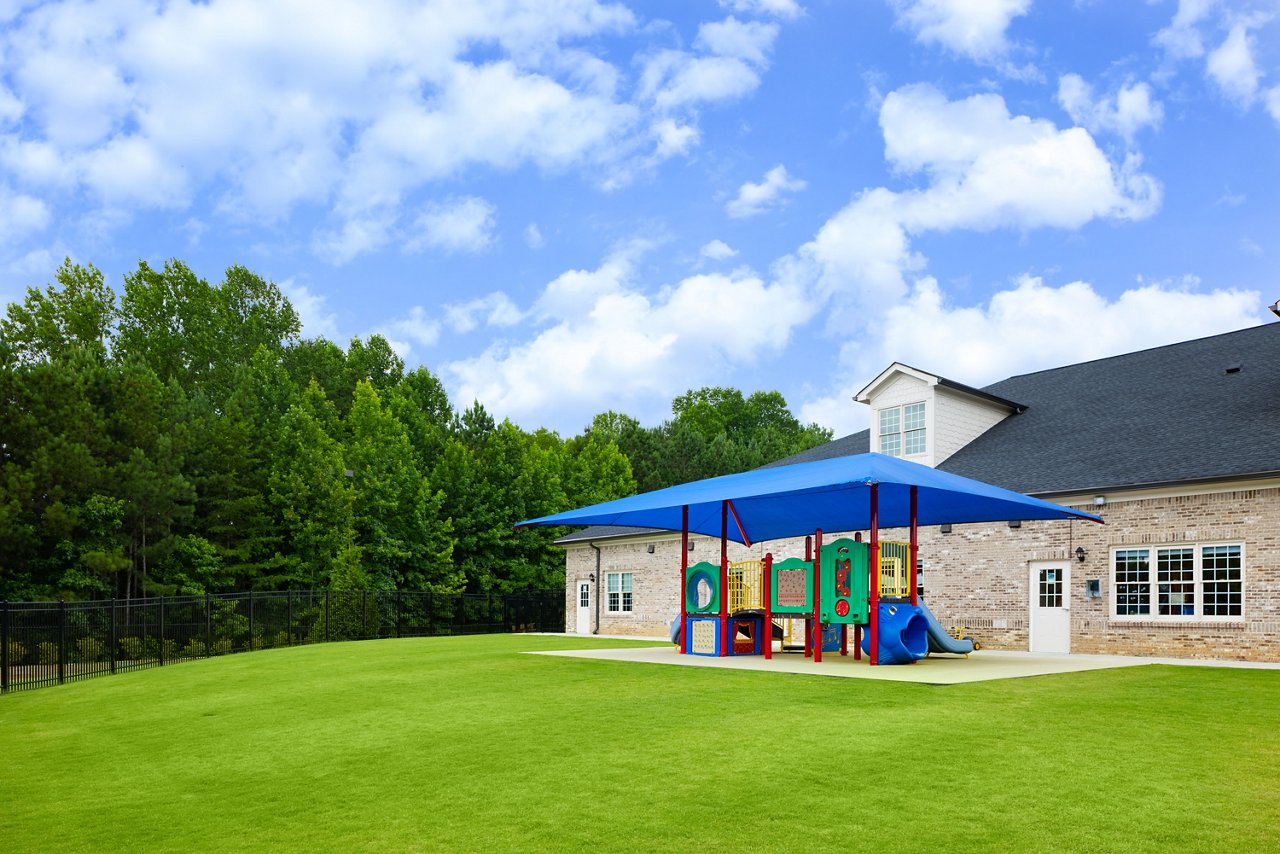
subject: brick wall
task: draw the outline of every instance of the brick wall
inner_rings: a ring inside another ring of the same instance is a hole
[[[1034,561],[1068,561],[1070,565],[1071,648],[1073,652],[1280,661],[1280,488],[1267,488],[1192,495],[1126,499],[1113,493],[1101,510],[1106,526],[1082,521],[1025,522],[1016,530],[1004,523],[956,525],[948,535],[935,526],[920,529],[921,585],[927,602],[944,625],[963,624],[986,648],[1026,650],[1029,643],[1030,564]],[[1139,545],[1226,543],[1244,544],[1244,618],[1127,622],[1112,616],[1110,553],[1112,548]],[[632,571],[635,607],[630,614],[610,614],[601,600],[599,631],[608,634],[667,636],[671,619],[679,612],[679,536],[619,541],[601,546],[601,571]],[[575,629],[577,581],[595,572],[595,552],[587,546],[569,546],[566,556],[567,629]],[[749,549],[730,543],[730,560],[759,559],[768,550],[778,559],[804,555],[803,538],[759,544]],[[690,562],[718,559],[718,542],[695,536]],[[1086,598],[1086,580],[1101,580],[1102,598]],[[907,540],[906,529],[885,529],[881,538]],[[1086,550],[1086,561],[1078,563],[1073,554],[1078,545]],[[603,576],[595,587],[603,591]]]

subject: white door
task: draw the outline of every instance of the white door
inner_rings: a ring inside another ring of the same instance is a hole
[[[1030,651],[1041,653],[1070,653],[1070,643],[1069,562],[1038,563],[1030,564]]]
[[[591,630],[591,586],[589,581],[580,581],[578,585],[576,624],[576,633],[581,634],[589,634]]]

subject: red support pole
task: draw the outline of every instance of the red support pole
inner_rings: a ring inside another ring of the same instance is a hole
[[[918,581],[917,576],[918,554],[918,486],[912,485],[909,492],[910,506],[910,545],[909,549],[910,567],[909,577],[910,581],[910,601],[912,606],[918,606]]]
[[[805,657],[812,657],[812,618],[807,616],[804,618],[805,630]]]
[[[869,665],[878,666],[879,618],[880,583],[879,579],[880,559],[878,520],[878,484],[872,483],[870,487],[870,612],[868,645],[869,643]]]
[[[822,657],[823,636],[821,618],[821,570],[822,532],[819,528],[815,533],[814,545],[815,549],[813,564],[813,590],[814,606],[812,640],[814,663],[821,663]]]
[[[728,507],[728,500],[722,500],[721,517],[722,524],[721,541],[721,592],[720,615],[721,621],[720,632],[721,636],[720,657],[729,655],[728,644],[732,642],[732,638],[729,628],[729,577],[727,553]]]
[[[772,643],[773,619],[771,607],[771,579],[772,553],[766,553],[763,560],[761,585],[763,602],[762,643],[763,654],[766,660],[772,660]]]
[[[840,652],[841,656],[848,656],[848,625],[841,625],[841,648]]]
[[[680,618],[680,643],[679,650],[681,654],[688,654],[688,649],[686,597],[687,593],[686,582],[688,563],[688,536],[688,505],[683,505],[682,510],[681,555],[680,590],[679,598],[681,603]]]
[[[862,626],[859,624],[854,624],[854,656],[855,660],[861,660],[861,644]]]

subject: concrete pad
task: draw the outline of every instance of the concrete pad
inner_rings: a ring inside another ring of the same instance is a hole
[[[1176,659],[1158,659],[1122,656],[1069,654],[1056,655],[996,650],[978,650],[967,658],[960,656],[932,655],[908,665],[870,667],[865,658],[861,660],[826,652],[820,665],[800,654],[775,652],[771,660],[758,656],[711,657],[679,654],[672,645],[660,647],[642,647],[548,651],[528,654],[574,657],[610,661],[757,671],[944,685],[1157,664],[1238,666],[1245,663],[1192,661]]]

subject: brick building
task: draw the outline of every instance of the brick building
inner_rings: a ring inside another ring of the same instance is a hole
[[[875,450],[1101,515],[1105,526],[1079,520],[921,527],[920,532],[921,589],[944,625],[963,625],[987,648],[1280,661],[1280,322],[1251,329],[1014,377],[978,389],[896,362],[875,378],[854,399],[871,409],[871,428],[775,463],[783,465]],[[596,526],[559,539],[566,552],[567,631],[663,636],[679,607],[679,533]],[[729,547],[730,560],[803,555],[804,541],[799,539]],[[719,541],[693,535],[691,561],[718,561]],[[885,529],[882,538],[906,540],[906,531]]]

